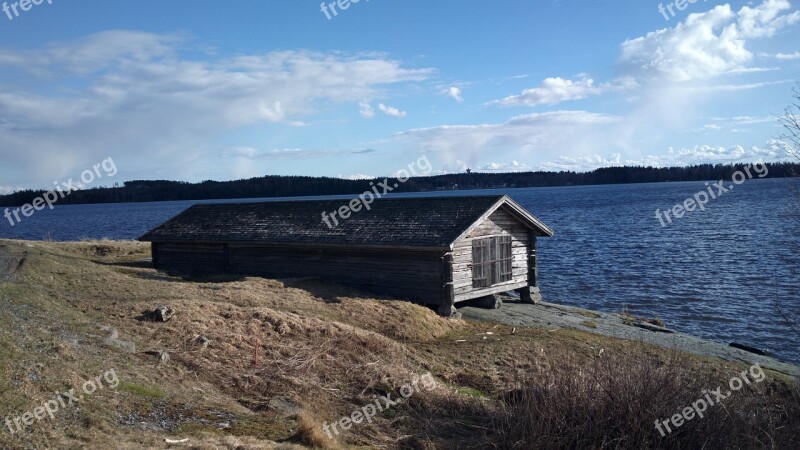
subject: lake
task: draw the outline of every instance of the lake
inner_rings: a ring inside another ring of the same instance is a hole
[[[777,306],[795,317],[800,316],[800,206],[797,180],[768,179],[747,181],[695,211],[663,227],[655,215],[655,209],[666,210],[708,188],[704,182],[691,182],[468,191],[408,195],[458,195],[506,193],[556,230],[556,237],[540,239],[539,255],[541,288],[546,301],[612,312],[627,310],[634,315],[663,318],[669,328],[725,343],[738,342],[774,352],[780,358],[800,363],[800,338],[784,323]],[[0,238],[76,240],[88,238],[134,239],[193,204],[225,202],[221,200],[89,205],[66,205],[38,212],[13,227],[1,216]]]

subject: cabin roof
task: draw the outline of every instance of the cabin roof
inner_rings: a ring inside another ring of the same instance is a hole
[[[298,244],[396,247],[447,248],[462,237],[475,225],[498,208],[505,208],[538,235],[553,236],[553,231],[506,195],[487,196],[400,198],[384,198],[376,200],[370,206],[370,210],[362,209],[343,221],[337,213],[338,225],[330,229],[322,220],[323,211],[329,215],[351,201],[343,199],[335,200],[305,200],[249,203],[203,204],[193,206],[142,236],[138,240],[156,242],[253,242],[275,244]]]

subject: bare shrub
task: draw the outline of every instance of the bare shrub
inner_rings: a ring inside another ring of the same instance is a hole
[[[298,416],[298,430],[296,436],[297,441],[303,445],[315,448],[330,449],[337,449],[341,448],[339,444],[334,439],[329,437],[323,432],[321,422],[308,411],[303,411]]]
[[[709,406],[703,418],[696,417],[677,427],[671,424],[672,432],[662,436],[655,427],[655,421],[668,419],[718,387],[728,390],[728,381],[735,373],[712,376],[706,371],[701,372],[687,369],[678,353],[673,353],[666,362],[650,357],[638,360],[622,355],[600,358],[588,363],[574,359],[553,367],[552,371],[533,378],[521,378],[516,389],[508,393],[493,423],[493,435],[488,438],[495,448],[520,449],[631,449],[654,448],[668,449],[717,448],[747,449],[754,448],[790,448],[800,430],[800,409],[797,402],[797,391],[771,394],[784,397],[775,403],[766,393],[771,386],[768,379],[761,383],[748,385],[732,394],[721,403]]]

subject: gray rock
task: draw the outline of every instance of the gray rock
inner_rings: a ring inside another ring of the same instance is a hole
[[[650,331],[666,333],[674,333],[674,331],[664,327],[662,327],[645,322],[637,322],[633,325]]]
[[[211,342],[207,337],[203,336],[199,336],[196,340],[197,345],[202,349],[205,349],[209,346]]]
[[[133,342],[125,341],[119,339],[119,334],[118,330],[113,327],[107,325],[103,325],[99,327],[102,331],[108,332],[108,336],[104,340],[105,344],[119,349],[124,351],[128,353],[136,353],[136,347]]]
[[[271,409],[281,414],[282,416],[287,417],[293,416],[298,414],[302,411],[302,407],[297,403],[289,399],[282,397],[275,397],[269,400],[268,407]]]
[[[519,298],[505,297],[503,309],[490,310],[468,306],[459,308],[465,319],[507,324],[515,327],[526,326],[549,329],[572,328],[606,336],[635,341],[641,341],[668,349],[674,349],[700,355],[751,364],[759,363],[763,368],[783,373],[787,375],[800,377],[800,367],[774,358],[731,347],[726,344],[715,342],[678,332],[669,333],[654,329],[646,329],[635,325],[616,314],[589,310],[544,302],[537,305],[524,304]],[[596,326],[590,329],[584,325],[586,321],[590,321]],[[657,326],[649,324],[651,328]]]
[[[119,349],[128,353],[136,353],[136,347],[134,343],[129,341],[125,341],[116,339],[107,339],[106,344]]]
[[[167,322],[173,318],[175,314],[174,309],[168,306],[162,305],[157,308],[154,312],[154,316],[155,320],[162,322]]]
[[[501,308],[503,304],[502,297],[499,295],[491,295],[477,299],[473,302],[475,306],[491,309],[497,309]]]

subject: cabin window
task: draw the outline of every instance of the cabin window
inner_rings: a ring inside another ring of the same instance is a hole
[[[472,246],[472,263],[473,287],[479,288],[488,287],[513,280],[512,279],[512,264],[513,260],[512,249],[512,239],[510,235],[484,238],[474,240]]]

